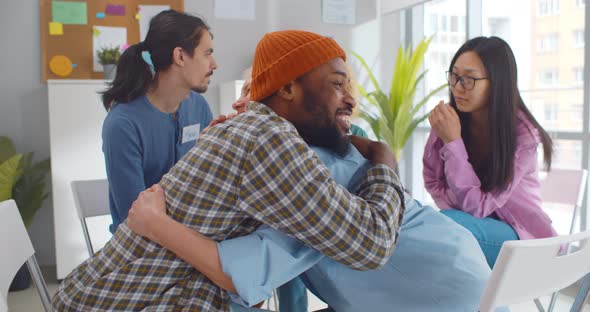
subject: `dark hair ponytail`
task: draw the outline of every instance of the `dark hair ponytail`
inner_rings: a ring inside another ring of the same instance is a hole
[[[151,19],[148,32],[144,41],[127,48],[121,56],[117,65],[116,77],[109,85],[108,89],[102,92],[102,99],[104,107],[108,110],[116,103],[123,103],[131,101],[140,96],[146,94],[150,86],[157,77],[157,73],[170,67],[173,61],[173,49],[179,47],[191,54],[198,45],[204,30],[209,30],[209,26],[200,18],[185,13],[181,13],[173,10],[168,10],[160,13]],[[142,51],[148,51],[156,74],[152,75],[152,70],[142,57]]]
[[[140,43],[128,47],[123,53],[118,61],[115,79],[111,82],[108,89],[102,93],[102,99],[105,109],[109,110],[111,106],[114,102],[128,102],[146,93],[149,86],[153,78],[149,65],[141,58],[142,44]]]

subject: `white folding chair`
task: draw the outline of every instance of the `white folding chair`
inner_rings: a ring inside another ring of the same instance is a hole
[[[71,185],[74,196],[74,199],[77,211],[82,227],[90,257],[94,256],[94,251],[87,226],[86,219],[87,218],[110,214],[108,196],[108,183],[106,179],[101,179],[97,180],[86,180],[72,181]]]
[[[582,204],[586,189],[587,177],[588,172],[584,169],[580,170],[568,169],[553,169],[548,172],[543,172],[540,174],[541,190],[541,197],[544,204],[558,204],[565,205],[568,209],[571,215],[571,224],[568,232],[558,230],[558,235],[573,234],[578,220],[579,209]],[[551,213],[550,209],[544,208],[550,215]]]
[[[569,286],[590,272],[590,230],[570,235],[539,239],[508,241],[504,242],[480,302],[478,311],[483,312],[493,311],[497,307],[521,302],[549,294]],[[580,249],[565,255],[558,255],[563,245],[579,242]]]
[[[35,252],[19,212],[16,204],[14,200],[0,201],[0,312],[3,308],[7,310],[6,304],[6,300],[9,287],[14,277],[23,264],[26,263],[36,288],[41,298],[45,311],[52,311],[51,299],[44,280],[34,254]]]
[[[559,227],[557,229],[559,235],[573,234],[579,219],[578,216],[586,190],[587,176],[587,170],[563,169],[554,169],[548,172],[541,172],[540,176],[541,188],[541,197],[543,201],[545,210],[555,222],[557,215],[565,213],[566,219],[570,219],[569,232]],[[547,308],[547,312],[553,311],[554,306],[557,300],[558,292],[552,294],[551,299]],[[546,312],[538,298],[534,300],[537,307],[540,312]],[[552,209],[546,204],[560,204],[560,207],[565,207],[565,212],[562,208],[560,212],[556,207]]]

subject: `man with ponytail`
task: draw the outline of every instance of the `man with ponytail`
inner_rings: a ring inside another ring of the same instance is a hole
[[[200,18],[171,10],[160,12],[151,20],[149,30],[144,41],[130,47],[124,51],[118,63],[116,77],[102,96],[104,106],[109,112],[104,122],[102,134],[103,144],[109,188],[110,209],[113,221],[110,229],[113,234],[119,224],[125,220],[131,205],[141,191],[158,182],[171,167],[194,146],[199,133],[212,121],[212,114],[208,104],[200,94],[207,90],[210,78],[217,66],[213,57],[212,36],[207,25]]]

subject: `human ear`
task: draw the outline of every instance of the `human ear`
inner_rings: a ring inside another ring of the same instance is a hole
[[[183,49],[181,47],[177,47],[172,50],[173,63],[182,66],[184,65],[184,56]]]
[[[295,98],[296,88],[294,81],[290,81],[282,87],[276,92],[277,96],[290,101],[294,99]]]

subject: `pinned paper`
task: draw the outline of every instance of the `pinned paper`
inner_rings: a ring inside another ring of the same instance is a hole
[[[57,55],[53,57],[52,57],[49,63],[49,67],[51,72],[58,76],[63,77],[69,76],[72,72],[73,68],[71,60],[67,57],[63,55]]]
[[[87,6],[86,2],[78,2],[52,1],[52,21],[57,22],[64,24],[72,24],[87,25]]]
[[[124,16],[125,14],[125,5],[120,5],[108,4],[106,7],[106,11],[105,9],[106,14],[111,15]]]
[[[355,24],[356,18],[356,0],[322,0],[322,23],[347,24]]]
[[[49,34],[52,35],[63,35],[63,24],[58,22],[50,22],[49,25]]]
[[[99,63],[98,58],[98,50],[107,47],[119,47],[127,43],[127,27],[114,27],[98,26],[94,26],[92,31],[96,34],[96,31],[98,31],[97,35],[93,35],[93,71],[98,72],[103,71],[103,66]]]
[[[96,18],[100,19],[104,19],[105,17],[105,13],[103,12],[97,12],[96,14]]]
[[[255,13],[256,9],[254,0],[215,0],[214,5],[214,13],[216,18],[226,19],[249,20],[255,20]]]
[[[97,27],[93,27],[93,36],[95,36],[95,37],[100,35],[101,32],[100,31]]]
[[[136,19],[139,20],[140,37],[140,41],[143,41],[145,38],[149,29],[149,24],[152,18],[159,13],[166,10],[170,10],[170,6],[166,5],[138,5],[138,11],[141,13],[136,14]]]

